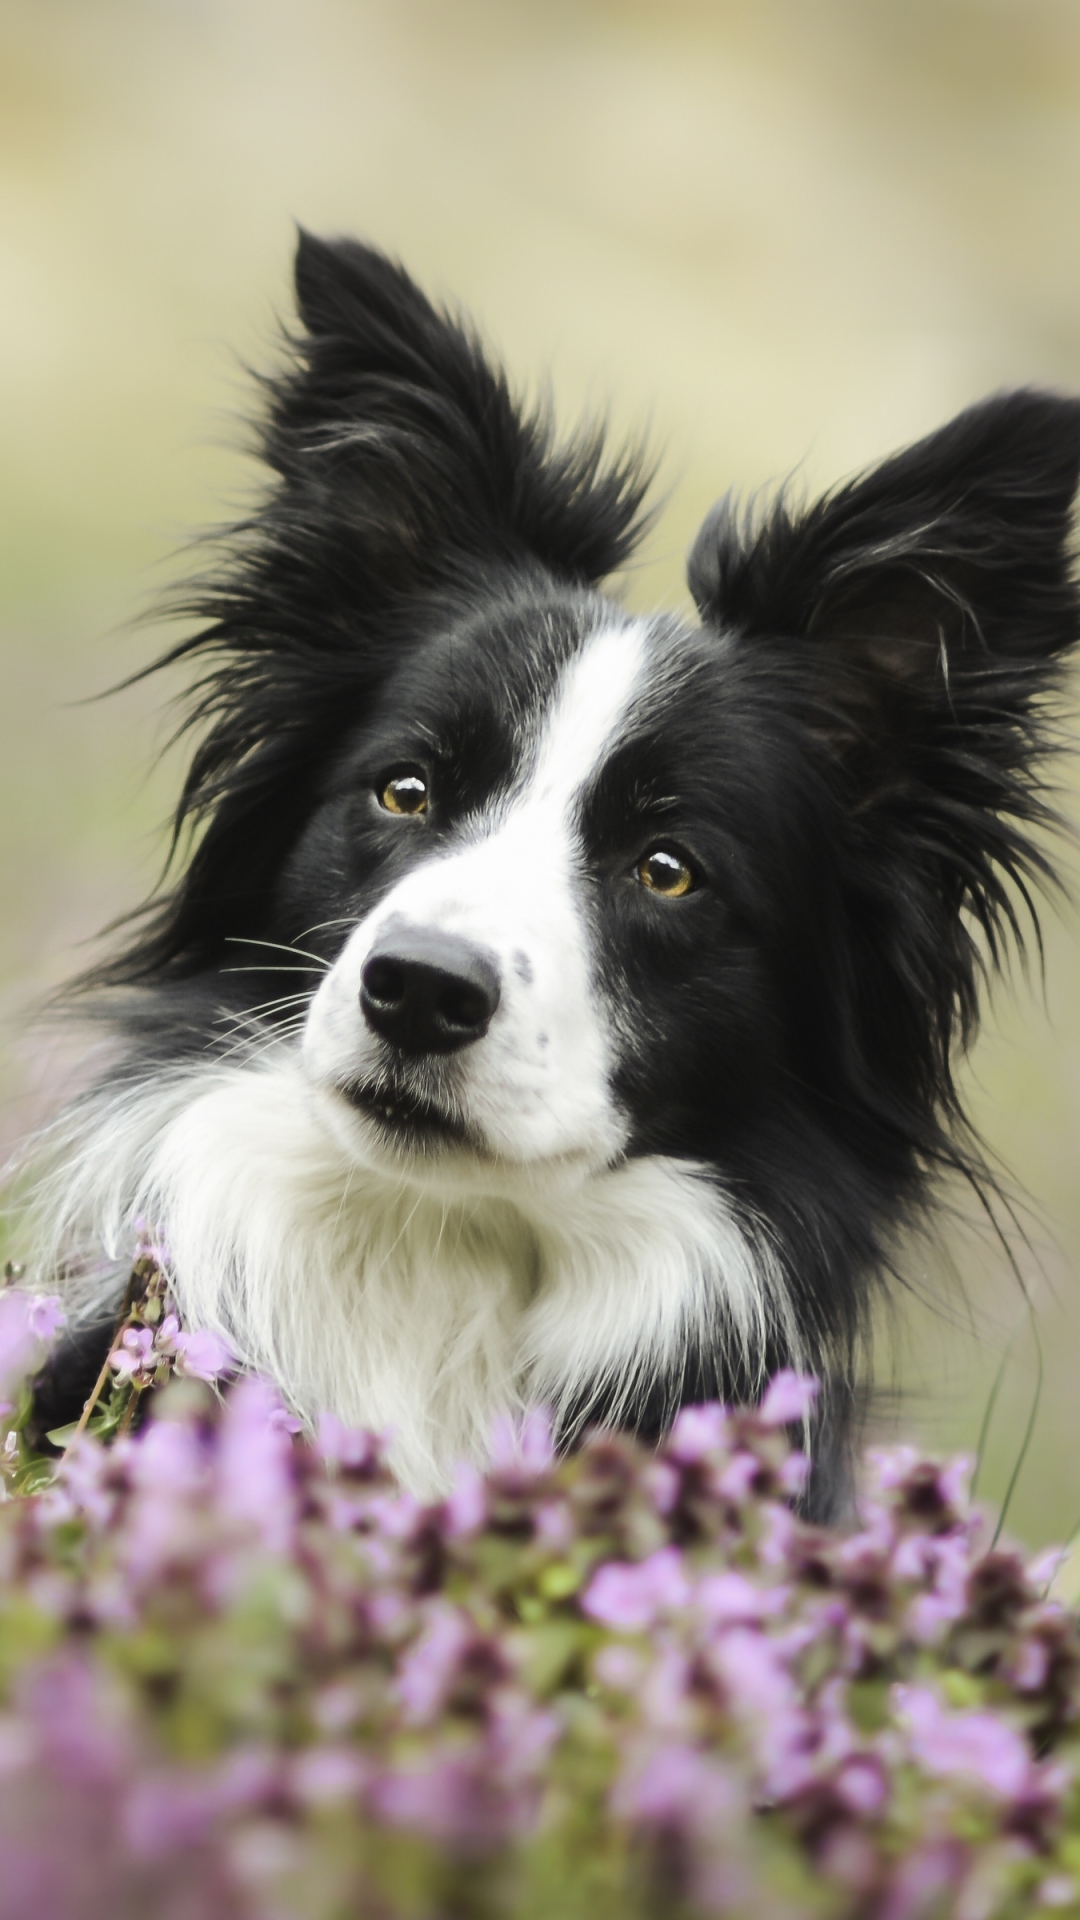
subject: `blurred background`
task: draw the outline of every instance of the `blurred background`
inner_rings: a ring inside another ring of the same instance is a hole
[[[833,482],[1002,384],[1035,382],[1080,389],[1080,10],[1073,0],[313,0],[0,0],[0,982],[2,1135],[7,1146],[54,1100],[70,1063],[24,1033],[28,1004],[87,957],[80,943],[143,895],[157,874],[178,762],[155,765],[164,688],[156,681],[92,707],[81,703],[149,660],[162,638],[141,613],[175,574],[178,545],[241,500],[254,477],[237,445],[249,366],[272,360],[277,317],[288,316],[293,222],[367,236],[399,255],[427,288],[471,308],[520,383],[550,381],[563,418],[608,404],[618,427],[652,429],[671,502],[626,590],[635,607],[684,602],[683,555],[708,505],[731,485],[750,491],[797,469],[810,489]],[[1002,992],[970,1067],[973,1109],[1030,1204],[1019,1264],[1044,1354],[1043,1384],[1023,1290],[993,1238],[950,1218],[940,1248],[910,1250],[910,1293],[882,1347],[882,1432],[972,1448],[999,1373],[982,1489],[1002,1498],[1037,1394],[1037,1421],[1008,1520],[1032,1544],[1066,1537],[1080,1520],[1080,922],[1074,909],[1047,921],[1045,976]],[[1080,763],[1061,768],[1065,807],[1080,815]]]

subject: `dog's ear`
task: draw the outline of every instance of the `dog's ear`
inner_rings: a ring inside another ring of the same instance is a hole
[[[969,1039],[977,1022],[977,989],[986,958],[997,962],[1007,930],[1024,942],[1018,901],[1024,901],[1036,926],[1030,883],[1053,880],[1053,871],[1033,827],[1052,825],[1040,764],[1055,739],[1053,696],[1060,691],[1067,654],[1080,638],[1080,603],[1070,561],[1071,510],[1080,472],[1080,401],[1022,390],[992,399],[799,514],[783,498],[753,524],[723,502],[703,528],[690,557],[690,586],[705,621],[739,636],[768,697],[801,732],[828,822],[834,884],[846,902],[843,964],[834,957],[830,978],[846,969],[853,1006],[844,1031],[861,1033],[869,1061],[863,1084],[894,1088],[917,1082],[924,1095],[954,1107],[950,1062],[955,1039]]]
[[[594,584],[627,560],[644,528],[643,503],[650,475],[637,448],[608,459],[600,427],[559,444],[546,409],[523,407],[467,322],[437,309],[398,265],[373,248],[351,241],[327,242],[301,232],[294,273],[302,328],[293,369],[269,384],[270,408],[264,449],[271,464],[294,488],[320,491],[330,513],[341,512],[370,564],[373,586],[394,591],[475,578],[476,563],[538,561],[561,580]]]
[[[823,694],[821,726],[838,737],[886,751],[916,745],[934,715],[945,729],[978,718],[988,727],[1027,707],[1053,677],[1059,657],[1080,637],[1077,596],[1068,551],[1072,505],[1080,473],[1080,401],[1022,390],[973,407],[935,434],[799,513],[782,496],[762,519],[742,519],[731,501],[722,501],[704,525],[689,556],[689,584],[704,621],[752,637],[801,643],[806,668]]]

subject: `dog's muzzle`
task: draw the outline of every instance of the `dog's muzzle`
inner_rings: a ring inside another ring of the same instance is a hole
[[[370,1028],[404,1055],[449,1054],[479,1041],[486,1033],[500,1002],[500,974],[493,954],[454,934],[400,924],[388,927],[379,935],[362,969],[360,999],[363,1015]]]

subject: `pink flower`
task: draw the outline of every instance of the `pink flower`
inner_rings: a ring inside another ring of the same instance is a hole
[[[669,1457],[688,1464],[715,1454],[726,1452],[730,1443],[730,1418],[727,1409],[717,1403],[684,1407],[677,1416],[670,1431],[665,1450]]]
[[[781,1426],[800,1424],[809,1417],[819,1393],[819,1383],[811,1377],[801,1376],[791,1369],[783,1369],[774,1376],[759,1407],[759,1417],[766,1425]]]
[[[872,1483],[878,1492],[886,1493],[901,1485],[920,1462],[920,1455],[914,1447],[905,1444],[889,1448],[870,1448],[864,1457],[870,1470]]]
[[[745,1627],[736,1627],[720,1637],[711,1649],[710,1662],[723,1678],[731,1699],[744,1712],[760,1717],[766,1717],[787,1711],[795,1704],[796,1696],[793,1682],[774,1643],[759,1632]]]
[[[612,1792],[613,1812],[631,1823],[644,1822],[711,1839],[742,1811],[742,1797],[730,1774],[712,1758],[687,1743],[672,1741],[632,1754]]]
[[[191,1776],[171,1767],[140,1777],[133,1783],[119,1809],[121,1828],[127,1845],[136,1859],[157,1860],[205,1841],[220,1804],[215,1782],[206,1776]]]
[[[593,1671],[598,1682],[615,1692],[634,1693],[639,1686],[644,1669],[644,1661],[640,1652],[624,1643],[603,1644],[593,1659]]]
[[[803,1492],[811,1472],[811,1462],[807,1455],[799,1451],[792,1451],[781,1465],[778,1476],[780,1486],[784,1493],[794,1500]]]
[[[965,1776],[978,1781],[1003,1799],[1015,1799],[1029,1787],[1033,1773],[1033,1761],[1024,1739],[992,1711],[948,1713],[929,1687],[897,1685],[892,1693],[902,1719],[908,1724],[911,1756],[925,1771],[938,1776]]]
[[[67,1323],[67,1315],[58,1296],[31,1296],[28,1317],[29,1327],[35,1338],[50,1344]]]
[[[651,1626],[661,1612],[685,1606],[690,1596],[690,1588],[683,1570],[681,1554],[677,1548],[669,1546],[661,1549],[640,1563],[609,1562],[598,1569],[582,1598],[582,1608],[590,1616],[609,1626],[634,1631]]]
[[[956,1910],[941,1897],[961,1885],[969,1863],[968,1851],[959,1840],[931,1840],[900,1860],[887,1896],[877,1910],[881,1920],[928,1920],[928,1916]]]
[[[885,1776],[879,1761],[869,1755],[853,1755],[845,1761],[836,1778],[837,1792],[851,1812],[864,1817],[876,1814],[884,1805],[888,1792]]]
[[[729,1570],[722,1573],[705,1575],[698,1582],[693,1595],[694,1603],[707,1617],[712,1625],[725,1626],[735,1623],[751,1624],[782,1611],[789,1597],[789,1589],[785,1587],[759,1587],[738,1571]]]
[[[128,1327],[122,1335],[120,1342],[109,1355],[109,1363],[118,1376],[143,1384],[151,1377],[156,1365],[156,1357],[153,1352],[154,1336],[152,1329]]]
[[[974,1464],[972,1456],[958,1455],[941,1467],[938,1474],[938,1486],[943,1498],[949,1505],[962,1512],[968,1508],[970,1498],[969,1487]]]
[[[687,1656],[678,1645],[661,1640],[651,1665],[647,1665],[639,1693],[639,1703],[642,1720],[653,1734],[677,1734],[685,1730],[691,1721],[689,1693],[690,1664]]]
[[[681,1485],[681,1475],[667,1460],[656,1460],[645,1470],[644,1481],[657,1513],[665,1518],[673,1512],[678,1501]]]
[[[199,1329],[188,1332],[178,1331],[173,1338],[177,1357],[176,1368],[177,1374],[213,1382],[236,1369],[236,1357],[227,1342],[211,1330]]]
[[[541,1476],[551,1468],[554,1460],[554,1449],[550,1414],[543,1407],[528,1410],[521,1419],[515,1420],[507,1415],[497,1416],[492,1425],[490,1448],[490,1470],[496,1474],[531,1478]]]
[[[317,1808],[356,1798],[368,1782],[371,1772],[370,1764],[355,1748],[328,1744],[309,1748],[295,1756],[291,1769],[291,1784],[294,1795],[303,1805]]]
[[[724,1497],[740,1505],[748,1499],[761,1471],[761,1465],[755,1455],[748,1451],[738,1451],[719,1475],[716,1484]]]
[[[467,1462],[461,1462],[457,1468],[453,1487],[444,1504],[443,1512],[445,1533],[452,1539],[463,1538],[478,1532],[483,1526],[487,1518],[488,1498],[486,1483],[476,1467]]]
[[[1019,1692],[1038,1692],[1045,1684],[1049,1667],[1049,1651],[1045,1642],[1036,1638],[1029,1638],[1022,1641],[1009,1663],[1009,1677]]]
[[[447,1693],[453,1682],[463,1655],[474,1637],[474,1631],[461,1613],[441,1602],[430,1610],[426,1631],[405,1656],[398,1673],[397,1694],[403,1705],[406,1724],[424,1725],[434,1719],[443,1707]]]
[[[362,1473],[369,1471],[377,1465],[379,1454],[378,1440],[368,1431],[346,1427],[334,1414],[322,1413],[317,1424],[315,1446],[318,1456],[331,1467]]]
[[[226,1399],[218,1437],[217,1468],[217,1499],[223,1516],[251,1529],[270,1552],[283,1553],[292,1539],[296,1501],[291,1438],[275,1420],[283,1409],[275,1391],[259,1378],[250,1375],[239,1380]]]
[[[14,1289],[0,1291],[0,1397],[16,1402],[22,1383],[41,1366],[45,1348],[64,1322],[58,1300],[33,1296]]]

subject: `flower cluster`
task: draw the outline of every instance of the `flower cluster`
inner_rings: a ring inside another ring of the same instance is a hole
[[[1073,1618],[1044,1592],[1049,1569],[984,1543],[959,1464],[941,1468],[902,1448],[871,1456],[858,1527],[848,1532],[810,1527],[792,1508],[807,1469],[789,1436],[809,1407],[812,1384],[782,1374],[757,1410],[686,1409],[657,1453],[603,1434],[560,1461],[539,1415],[497,1431],[487,1473],[463,1467],[448,1499],[424,1505],[394,1483],[375,1439],[327,1419],[305,1436],[265,1383],[248,1376],[220,1395],[189,1368],[155,1395],[139,1430],[77,1437],[40,1490],[0,1504],[0,1918],[182,1920],[426,1920],[443,1915],[480,1920],[811,1920],[1001,1920],[1046,1909],[1080,1915],[1080,1636]],[[53,1305],[0,1298],[0,1366],[21,1311],[30,1368],[57,1324]],[[180,1336],[163,1311],[113,1374],[132,1379]]]

